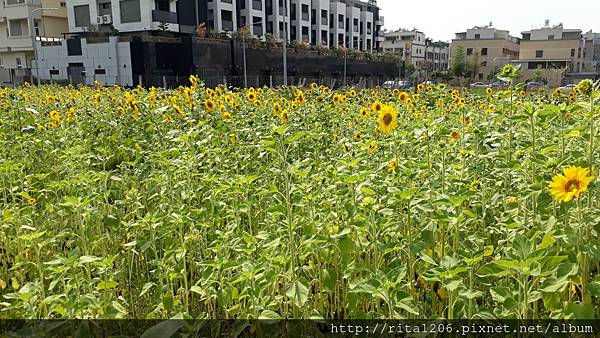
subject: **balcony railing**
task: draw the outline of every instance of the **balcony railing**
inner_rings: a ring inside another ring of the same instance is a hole
[[[177,13],[167,11],[157,10],[153,10],[152,12],[152,16],[153,22],[162,22],[176,24],[178,23]]]

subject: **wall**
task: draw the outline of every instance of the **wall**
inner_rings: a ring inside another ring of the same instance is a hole
[[[577,59],[578,54],[578,50],[581,46],[581,40],[546,40],[544,41],[521,41],[520,50],[520,59],[525,60],[529,60],[536,59],[536,50],[544,50],[543,59]],[[575,57],[571,57],[571,49],[575,49]]]
[[[81,39],[82,55],[78,56],[69,56],[67,52],[67,45],[66,40],[62,41],[61,45],[55,46],[41,46],[38,41],[38,51],[40,59],[39,66],[39,75],[42,80],[69,80],[67,69],[70,63],[83,63],[86,71],[85,84],[91,84],[96,80],[105,85],[114,85],[117,81],[118,74],[117,67],[119,68],[121,83],[127,85],[133,85],[130,45],[130,42],[118,42],[118,53],[119,55],[117,63],[117,37],[110,37],[109,43],[96,43],[88,44],[85,39]],[[106,74],[101,74],[95,75],[94,70],[99,68],[105,70]],[[50,75],[50,69],[59,70],[59,75]]]

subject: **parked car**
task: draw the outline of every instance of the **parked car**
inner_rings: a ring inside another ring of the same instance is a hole
[[[559,87],[557,90],[562,93],[568,94],[572,92],[577,85],[575,84],[568,84],[565,86]]]
[[[548,89],[548,86],[542,83],[538,82],[530,82],[525,86],[526,91],[544,91]]]
[[[488,86],[488,85],[482,82],[477,82],[470,84],[470,87],[473,88],[487,88]]]
[[[382,87],[384,88],[395,89],[405,89],[410,87],[410,83],[408,81],[402,80],[391,80],[383,83]]]
[[[492,88],[496,88],[498,89],[507,87],[506,86],[506,84],[501,82],[493,82],[495,83],[490,83],[489,87],[490,86]]]

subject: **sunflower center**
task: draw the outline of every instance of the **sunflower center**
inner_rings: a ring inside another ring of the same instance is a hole
[[[383,119],[382,119],[384,124],[386,125],[390,125],[392,121],[392,117],[391,114],[387,113],[383,115]]]
[[[570,180],[565,184],[566,191],[570,192],[581,189],[580,188],[580,182],[577,180]]]

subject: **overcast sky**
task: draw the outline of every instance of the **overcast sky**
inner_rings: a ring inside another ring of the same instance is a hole
[[[433,39],[448,41],[454,38],[454,33],[464,31],[468,28],[487,25],[491,21],[495,28],[509,30],[512,36],[521,37],[521,31],[543,26],[545,20],[549,18],[551,26],[563,22],[565,28],[580,29],[585,33],[591,29],[595,32],[600,32],[600,0],[493,0],[484,1],[478,0],[431,0],[427,1],[377,0],[385,20],[384,28],[391,30],[402,28],[412,29],[417,28]]]

